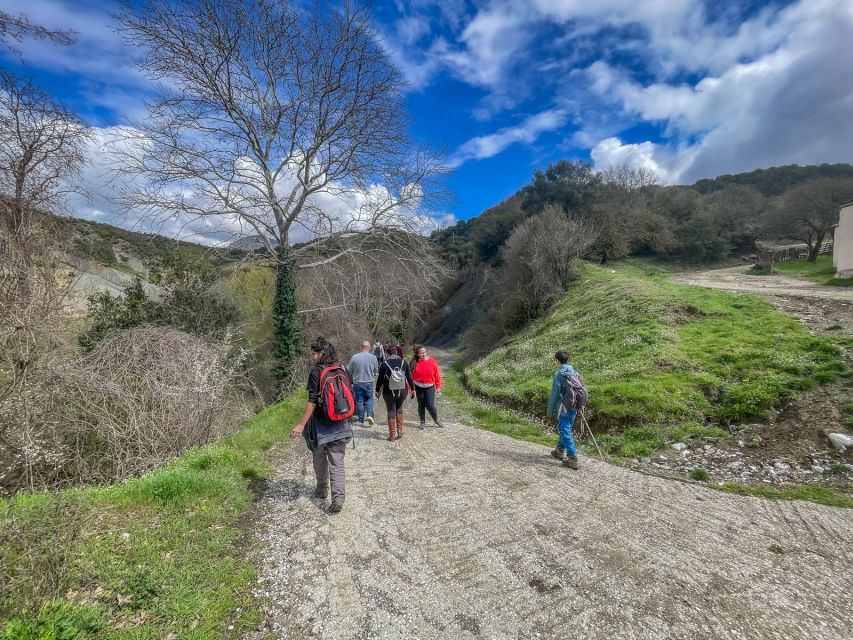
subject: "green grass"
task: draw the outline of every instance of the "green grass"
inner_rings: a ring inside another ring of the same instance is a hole
[[[832,264],[832,257],[827,255],[820,255],[814,263],[807,262],[807,259],[797,259],[773,263],[773,272],[789,275],[801,276],[820,284],[832,286],[853,286],[853,279],[841,279],[835,278],[836,271]]]
[[[832,506],[853,508],[853,497],[826,486],[812,484],[783,487],[777,487],[763,484],[749,485],[727,482],[721,485],[708,485],[709,487],[732,493],[775,499],[798,500],[804,500]]]
[[[629,428],[651,428],[633,439],[654,444],[692,434],[677,433],[681,426],[734,421],[763,416],[766,409],[801,390],[841,376],[845,370],[837,348],[824,338],[811,336],[801,324],[755,297],[669,283],[658,271],[630,265],[601,267],[585,264],[580,279],[571,285],[563,301],[546,318],[540,319],[489,356],[465,368],[466,381],[475,393],[522,411],[539,415],[544,414],[554,366],[553,355],[558,349],[567,349],[572,363],[583,373],[591,394],[590,406],[597,428],[621,438]],[[649,449],[640,445],[631,452],[634,456]]]
[[[239,548],[245,533],[239,522],[251,503],[250,480],[270,472],[262,452],[286,438],[301,411],[303,394],[297,394],[249,420],[236,435],[209,446],[197,448],[163,468],[131,481],[108,487],[74,489],[57,494],[25,493],[0,502],[0,638],[76,639],[92,637],[110,639],[165,638],[170,632],[183,639],[237,638],[258,624],[262,616],[249,591],[257,576]],[[237,607],[243,608],[239,616],[233,615]]]

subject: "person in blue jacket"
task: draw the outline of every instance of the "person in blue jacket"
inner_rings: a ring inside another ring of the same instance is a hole
[[[566,351],[560,350],[554,356],[557,369],[553,374],[551,390],[548,403],[547,413],[548,417],[556,417],[557,426],[559,435],[556,448],[550,454],[561,461],[564,466],[577,470],[579,466],[573,432],[573,427],[576,417],[576,410],[562,406],[561,395],[561,387],[563,378],[575,372],[574,368],[568,362],[568,355]]]

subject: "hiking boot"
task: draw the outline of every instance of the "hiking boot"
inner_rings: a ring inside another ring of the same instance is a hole
[[[425,429],[425,421],[421,421],[419,424],[419,430],[421,430],[421,431]]]
[[[402,414],[398,414],[396,417],[397,439],[401,439],[403,434],[403,427],[404,419]]]
[[[561,461],[566,459],[567,455],[565,449],[558,447],[551,451],[551,456]]]
[[[318,499],[325,500],[328,495],[328,487],[317,487],[314,492],[313,496]]]
[[[440,428],[444,428],[444,424],[440,421],[439,420],[435,420],[435,422],[436,426]]]
[[[387,439],[389,441],[394,441],[397,437],[397,424],[396,419],[392,420],[388,420],[388,425],[389,433]]]
[[[579,469],[579,465],[577,457],[571,457],[567,456],[562,462],[563,466],[567,467],[571,469],[577,470]]]
[[[365,421],[366,425],[366,426],[371,427],[375,426],[375,422],[373,417],[372,416],[368,416]]]
[[[328,513],[332,514],[339,513],[342,509],[344,504],[344,500],[333,500],[328,509]]]

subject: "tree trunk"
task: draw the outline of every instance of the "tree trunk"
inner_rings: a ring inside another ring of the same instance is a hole
[[[807,261],[810,262],[815,262],[819,254],[823,241],[823,235],[819,235],[816,239],[813,245],[810,246]]]
[[[296,289],[296,278],[297,266],[288,246],[283,241],[279,246],[275,294],[273,305],[274,339],[273,354],[274,358],[273,371],[280,393],[292,384],[294,369],[300,354],[301,329],[297,312]]]

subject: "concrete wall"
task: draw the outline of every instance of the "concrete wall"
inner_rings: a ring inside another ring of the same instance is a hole
[[[841,278],[853,278],[853,202],[844,205],[841,209],[839,219],[839,223],[835,230],[834,241],[833,262],[837,272],[836,277]]]

